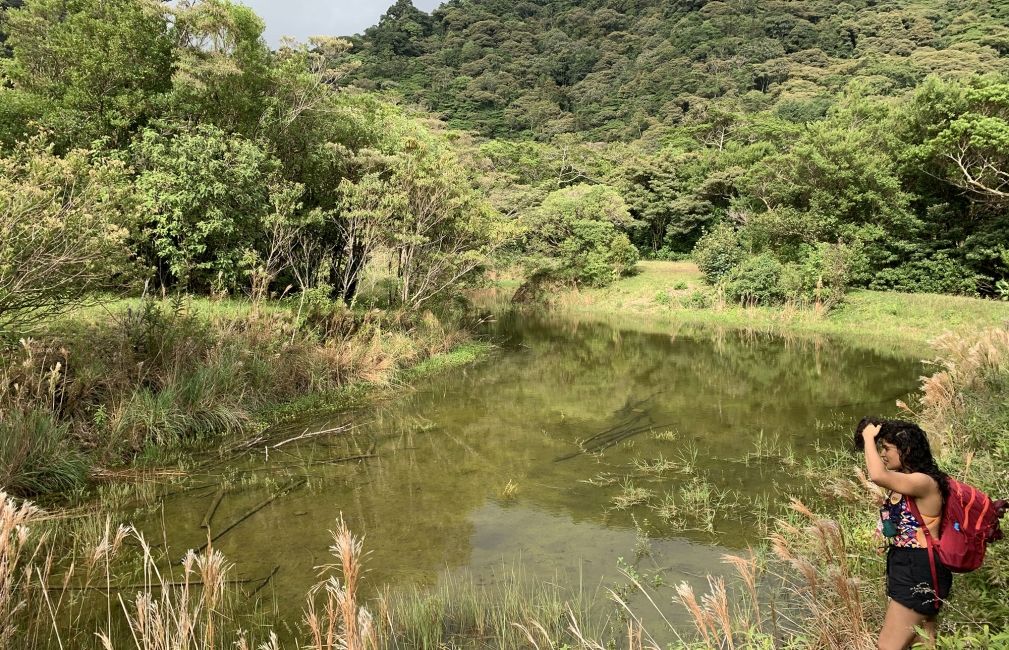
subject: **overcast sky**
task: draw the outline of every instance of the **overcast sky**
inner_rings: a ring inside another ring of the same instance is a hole
[[[300,40],[316,35],[344,36],[359,33],[377,22],[380,17],[396,0],[238,0],[253,9],[266,23],[264,36],[270,46],[277,46],[282,36],[293,36]],[[413,0],[414,7],[429,12],[441,4],[442,0]]]

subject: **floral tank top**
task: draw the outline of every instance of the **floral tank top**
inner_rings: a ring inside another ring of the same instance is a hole
[[[889,540],[890,545],[905,548],[927,548],[927,541],[923,530],[908,505],[906,496],[890,492],[880,509],[880,519],[877,525],[877,532]],[[938,520],[940,516],[932,517],[921,514],[926,524],[932,523]],[[900,496],[899,500],[893,501],[893,496]]]

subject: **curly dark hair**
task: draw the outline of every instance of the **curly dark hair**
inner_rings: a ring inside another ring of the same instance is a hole
[[[856,446],[861,450],[862,444],[861,432],[869,424],[879,425],[881,429],[876,438],[877,443],[884,442],[891,444],[899,450],[902,467],[908,471],[924,473],[935,480],[940,490],[943,500],[949,496],[948,475],[938,467],[932,454],[927,435],[916,423],[900,420],[891,420],[869,417],[861,419],[855,430]]]

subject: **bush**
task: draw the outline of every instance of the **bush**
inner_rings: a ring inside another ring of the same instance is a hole
[[[41,141],[33,140],[20,146],[7,157],[0,158],[0,329],[23,331],[55,314],[78,305],[92,293],[119,284],[128,268],[125,217],[132,209],[124,167],[119,163],[96,160],[91,152],[75,150],[60,158],[41,146]]]
[[[711,307],[713,303],[712,296],[708,293],[701,290],[694,290],[690,295],[682,299],[681,300],[681,305],[686,308],[701,309],[705,309]]]
[[[730,300],[749,305],[773,305],[783,303],[787,296],[782,281],[786,269],[771,253],[763,253],[746,259],[727,273],[724,277],[726,297]]]
[[[714,284],[721,280],[734,267],[741,263],[745,257],[745,253],[740,243],[738,232],[729,224],[723,222],[719,224],[700,238],[694,248],[692,256],[707,282]]]
[[[961,262],[950,257],[943,253],[939,253],[928,259],[915,260],[897,267],[880,270],[870,284],[870,288],[878,290],[888,290],[912,293],[926,293],[949,294],[977,296],[979,277]]]
[[[843,298],[849,285],[853,253],[850,248],[842,244],[832,244],[820,243],[815,246],[805,246],[802,262],[785,265],[781,283],[787,297],[804,303],[819,303],[829,307],[838,304]]]
[[[613,224],[605,221],[577,220],[570,224],[570,235],[558,246],[556,272],[557,278],[591,286],[604,286],[631,271],[638,259],[638,252],[625,234],[616,230]]]
[[[648,252],[644,255],[646,259],[664,261],[682,261],[691,259],[691,253],[681,252],[671,250],[669,247],[665,246],[657,250]]]

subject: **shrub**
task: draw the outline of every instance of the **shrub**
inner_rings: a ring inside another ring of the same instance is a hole
[[[570,224],[570,235],[558,246],[556,274],[559,278],[592,286],[605,286],[621,276],[629,273],[638,259],[638,253],[625,233],[617,231],[613,224],[605,221],[577,220]]]
[[[786,269],[771,253],[763,253],[746,259],[728,272],[724,277],[726,295],[730,300],[746,304],[773,305],[783,303],[787,296],[781,280]]]
[[[900,291],[912,293],[934,293],[976,296],[978,292],[978,283],[979,277],[960,261],[954,259],[943,253],[937,253],[932,258],[916,260],[893,268],[880,270],[870,284],[871,289]]]
[[[692,256],[707,282],[714,284],[720,280],[734,267],[741,263],[745,257],[745,253],[740,243],[738,232],[729,224],[724,222],[719,224],[700,238],[694,248]]]
[[[122,164],[97,160],[90,152],[74,150],[59,158],[47,149],[39,151],[40,141],[32,140],[0,160],[0,329],[25,330],[54,314],[78,305],[91,293],[115,285],[112,279],[128,270],[124,216],[130,213],[129,187]]]
[[[700,309],[705,309],[711,307],[713,303],[712,296],[707,292],[700,290],[694,290],[690,295],[682,299],[681,300],[681,305],[687,308]]]
[[[829,307],[841,302],[849,286],[852,252],[850,248],[842,244],[832,244],[820,243],[815,246],[804,247],[804,255],[800,262],[784,265],[781,281],[782,287],[788,298],[807,303],[819,303]]]
[[[667,245],[657,250],[645,253],[645,257],[650,260],[671,261],[682,261],[691,259],[691,254],[686,252],[673,251]]]

